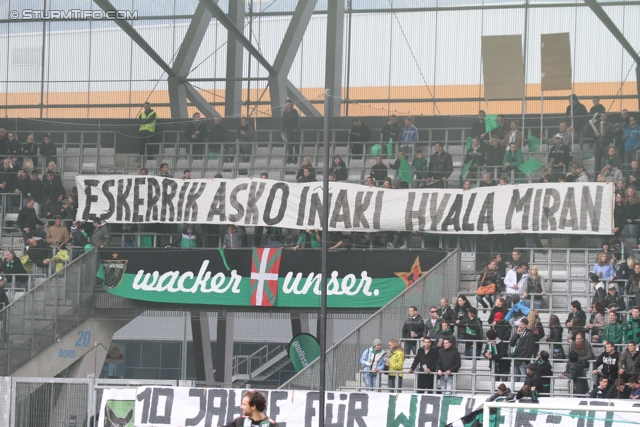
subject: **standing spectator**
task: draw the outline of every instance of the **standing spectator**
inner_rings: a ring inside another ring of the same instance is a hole
[[[405,358],[405,354],[401,348],[397,339],[391,339],[389,342],[389,353],[386,359],[386,368],[388,372],[388,388],[391,393],[396,392],[401,394],[403,378],[403,371],[402,373]],[[396,382],[396,376],[397,378],[397,385]]]
[[[57,163],[57,148],[54,142],[52,142],[50,135],[46,134],[43,139],[43,143],[39,147],[39,151],[41,156],[45,157],[45,164],[49,164],[51,162]],[[155,128],[155,122],[154,124],[154,130]],[[34,161],[34,167],[36,165]],[[155,117],[155,111],[154,113]]]
[[[585,340],[585,334],[583,331],[579,331],[574,334],[574,340],[570,346],[570,351],[574,351],[578,354],[579,358],[587,363],[589,361],[595,359],[591,344]]]
[[[600,103],[600,99],[597,95],[592,98],[593,105],[590,109],[588,114],[593,115],[597,113],[604,114],[606,113],[606,108]]]
[[[0,199],[0,203],[3,207],[4,213],[12,213],[14,206],[14,196],[17,186],[17,175],[10,169],[10,160],[5,158],[3,161],[3,165],[0,171],[0,192],[4,197]]]
[[[614,279],[613,283],[620,289],[624,292],[624,285],[629,276],[629,268],[625,258],[622,256],[621,252],[617,251],[612,253],[612,264],[614,271]]]
[[[510,127],[510,123],[508,122],[503,114],[499,114],[497,117],[498,127],[490,132],[492,138],[497,135],[498,140],[501,141],[503,140],[507,132],[509,132]]]
[[[554,360],[566,358],[563,347],[561,343],[563,342],[562,337],[563,333],[563,329],[560,324],[559,318],[555,315],[551,315],[549,322],[550,335],[547,335],[546,340],[547,342],[560,343],[558,344],[553,344],[553,358]]]
[[[426,338],[435,339],[435,337],[440,328],[440,321],[437,308],[433,305],[430,309],[430,318],[424,322],[424,329],[423,336]]]
[[[450,305],[450,301],[446,298],[440,298],[440,309],[438,309],[439,321],[448,320],[452,324],[456,319],[456,315],[453,309]]]
[[[465,295],[459,295],[457,299],[457,303],[454,310],[456,317],[455,323],[458,327],[458,338],[461,338],[462,334],[463,334],[462,329],[463,331],[462,325],[469,320],[468,311],[471,307],[471,305]]]
[[[640,309],[638,306],[634,306],[631,310],[631,315],[628,319],[625,325],[625,339],[627,343],[631,341],[638,343],[640,342]]]
[[[503,341],[507,342],[510,340],[512,332],[512,328],[511,324],[506,321],[504,316],[502,312],[497,312],[494,317],[495,322],[494,323],[493,328],[496,332],[498,338]]]
[[[581,304],[578,300],[571,301],[571,311],[565,323],[566,326],[569,330],[569,342],[573,342],[572,341],[576,332],[583,332],[586,325],[586,314],[582,311]]]
[[[622,168],[622,163],[619,158],[616,149],[617,148],[610,146],[607,152],[607,157],[604,165],[601,174],[607,182],[616,182],[624,178],[621,168]]]
[[[213,144],[213,152],[217,151],[222,155],[224,151],[224,145],[227,141],[227,130],[221,123],[222,117],[216,116],[213,120],[214,124],[209,133],[209,139]]]
[[[618,322],[618,317],[615,310],[611,310],[607,315],[609,320],[607,325],[604,328],[602,332],[601,339],[603,342],[606,341],[611,342],[617,345],[623,343],[624,333],[624,326]]]
[[[415,179],[413,181],[413,188],[425,188],[427,185],[428,168],[428,164],[427,160],[423,156],[422,150],[417,150],[415,156],[412,161],[411,166],[412,171],[415,175]]]
[[[591,285],[593,286],[594,294],[592,298],[592,302],[591,305],[598,301],[604,302],[606,295],[606,289],[605,291],[606,286],[604,282],[600,280],[600,279],[597,275],[593,273],[589,273],[589,277]]]
[[[440,330],[436,334],[435,340],[437,347],[442,348],[443,346],[443,340],[447,337],[451,337],[454,347],[456,347],[456,340],[453,329],[452,324],[449,320],[443,319],[440,323]]]
[[[237,131],[237,140],[236,140],[239,145],[239,154],[241,154],[240,161],[245,162],[249,161],[248,155],[250,155],[252,151],[252,146],[254,139],[254,130],[252,126],[248,121],[247,117],[242,117],[241,120],[240,125]],[[236,147],[235,145],[231,147],[230,154],[236,155]],[[233,162],[233,158],[232,156],[230,161]]]
[[[349,134],[351,146],[351,152],[354,158],[360,158],[364,151],[364,147],[369,140],[370,140],[371,134],[370,130],[367,125],[364,124],[360,118],[354,118],[353,122],[353,126]]]
[[[405,125],[402,130],[402,143],[401,147],[407,156],[407,157],[411,157],[413,150],[414,146],[419,140],[417,128],[414,125],[412,117],[407,117],[403,120]]]
[[[299,123],[300,119],[298,111],[294,107],[293,101],[291,99],[287,99],[285,103],[285,108],[282,114],[282,124],[281,135],[285,140],[287,156],[286,163],[297,164],[298,162],[298,157],[300,150],[300,146],[299,146],[301,139]]]
[[[383,180],[387,177],[387,166],[383,164],[381,155],[377,155],[375,158],[375,163],[372,167],[371,172],[370,170],[370,175],[375,182],[378,186],[382,184]]]
[[[544,302],[543,296],[547,295],[546,294],[543,284],[544,280],[540,275],[537,265],[532,265],[529,273],[525,287],[523,291],[523,295],[524,299],[528,299],[530,294],[534,294],[533,299],[533,306],[535,309],[539,309],[543,308]]]
[[[532,393],[532,396],[536,401],[538,396],[544,387],[542,380],[537,372],[538,366],[536,362],[532,362],[527,365],[526,374],[523,386],[529,386]]]
[[[300,232],[299,238],[296,244],[293,248],[293,250],[297,250],[299,248],[311,248],[318,249],[322,247],[321,236],[319,229],[312,230],[307,228],[306,230]]]
[[[34,168],[37,167],[38,161],[37,157],[38,151],[38,145],[35,140],[33,133],[27,136],[25,144],[23,148],[23,153],[25,157],[25,161],[31,160]]]
[[[233,249],[245,247],[244,242],[244,238],[245,234],[237,227],[233,224],[229,224],[227,227],[227,232],[224,237],[223,244],[223,249]]]
[[[451,390],[453,387],[453,373],[457,373],[461,366],[461,358],[459,352],[454,346],[452,337],[444,337],[442,346],[439,350],[439,357],[436,366],[437,373],[440,379],[441,389],[443,390],[443,394],[449,395],[452,393],[445,390]]]
[[[559,378],[570,378],[573,382],[573,394],[585,394],[589,392],[589,388],[587,380],[585,377],[585,373],[586,365],[584,360],[580,359],[576,351],[569,351],[569,361],[566,366],[565,372],[561,373]]]
[[[169,165],[166,163],[162,163],[160,166],[160,172],[159,176],[161,177],[168,178],[173,178],[173,174],[170,173],[169,169]]]
[[[640,188],[640,162],[636,159],[631,161],[630,169],[627,169],[624,175],[626,176],[626,180],[623,184],[622,190],[624,191],[624,187],[629,186],[633,186],[637,192]],[[618,189],[615,190],[618,191]]]
[[[193,149],[193,154],[204,154],[204,143],[206,142],[208,134],[208,130],[205,122],[201,120],[201,115],[196,111],[193,115],[193,121],[188,124],[185,130],[185,136],[187,143],[194,144]],[[187,153],[189,153],[189,146],[187,146]]]
[[[67,228],[62,225],[62,217],[60,216],[55,217],[55,221],[54,225],[48,227],[45,240],[52,246],[60,247],[61,245],[65,245],[69,242],[70,238],[69,232]]]
[[[157,114],[151,107],[149,102],[145,102],[143,109],[139,115],[138,120],[141,124],[139,128],[139,153],[141,156],[145,156],[145,151],[146,144],[150,142],[155,132],[157,119]],[[149,150],[149,154],[153,154],[153,150]],[[44,155],[41,148],[41,155]]]
[[[43,204],[45,200],[45,190],[44,183],[40,180],[39,175],[39,171],[35,170],[31,170],[30,179],[27,183],[27,192],[26,196],[34,199],[35,203],[34,206],[36,212],[40,215],[40,210],[41,204]]]
[[[590,179],[588,174],[585,170],[583,165],[578,163],[573,163],[572,166],[572,173],[573,181],[576,182],[590,182]]]
[[[467,178],[473,180],[478,179],[478,173],[479,169],[485,165],[485,154],[483,149],[480,144],[480,138],[474,137],[472,141],[472,146],[466,153],[464,160],[465,165],[471,162],[468,173]]]
[[[504,153],[503,162],[503,173],[510,175],[513,171],[513,178],[518,179],[524,177],[524,174],[519,170],[518,166],[524,162],[522,152],[515,143],[511,143],[508,150]]]
[[[594,363],[593,368],[594,366],[593,374],[598,376],[598,367],[602,366],[602,370],[601,375],[606,376],[609,380],[611,382],[615,381],[618,377],[618,367],[620,359],[619,354],[615,349],[615,347],[613,343],[606,341],[604,343],[604,352],[601,353]]]
[[[542,389],[538,391],[542,394],[549,395],[550,391],[551,379],[549,378],[553,376],[553,368],[549,360],[549,353],[546,351],[541,351],[538,358],[536,362],[537,367],[536,374],[542,383]]]
[[[640,354],[637,350],[637,345],[635,341],[629,341],[627,344],[627,348],[623,351],[620,357],[619,367],[618,374],[623,380],[628,381],[629,377],[636,376],[640,374],[640,359],[639,354]]]
[[[451,155],[443,150],[443,145],[439,142],[434,144],[435,153],[430,156],[428,169],[427,182],[431,184],[432,183],[431,187],[438,188],[446,188],[446,181],[453,171],[453,164]]]
[[[336,155],[333,160],[333,163],[330,169],[330,173],[334,174],[336,178],[336,181],[346,181],[348,178],[348,170],[345,163],[339,155]]]
[[[572,119],[573,126],[572,127],[578,131],[581,130],[589,114],[585,106],[580,102],[578,97],[576,94],[572,94],[570,100],[570,104],[566,110],[566,116],[570,119]]]
[[[478,317],[477,309],[474,307],[469,307],[467,314],[467,318],[462,320],[461,325],[464,329],[463,335],[465,340],[465,357],[472,357],[474,353],[474,347],[475,349],[475,355],[480,357],[481,351],[481,344],[477,341],[482,339],[483,330],[482,326],[482,322]]]
[[[175,238],[165,247],[168,248],[178,247],[183,248],[194,248],[198,247],[197,241],[198,237],[195,231],[195,224],[187,224],[180,234],[175,236]]]
[[[613,125],[607,121],[607,115],[603,112],[597,121],[595,116],[589,121],[589,125],[594,141],[594,150],[595,166],[594,170],[596,174],[601,171],[607,155],[607,149],[612,142],[615,135],[615,131]]]
[[[640,263],[636,263],[633,268],[633,272],[630,274],[628,279],[625,285],[625,293],[629,299],[629,305],[632,306],[636,305],[640,307]]]
[[[425,325],[423,320],[415,306],[411,306],[409,309],[409,316],[405,321],[402,330],[402,341],[404,341],[404,351],[406,355],[410,355],[412,351],[416,355],[417,347],[417,340],[423,337]]]
[[[380,339],[375,339],[372,346],[366,349],[361,355],[360,362],[363,371],[368,371],[363,374],[363,380],[368,391],[376,391],[378,374],[382,370],[384,370],[385,353],[382,349],[382,343]]]
[[[490,141],[490,143],[485,149],[485,163],[488,169],[490,166],[492,169],[492,175],[495,174],[496,167],[503,165],[503,161],[505,149],[500,143],[500,139],[495,135],[493,135]]]
[[[2,128],[0,128],[0,153],[4,153],[5,152],[5,148],[8,140],[7,136],[6,129]]]
[[[545,332],[537,310],[533,309],[527,314],[528,325],[528,329],[532,331],[534,337],[535,345],[535,354],[538,354],[539,350],[539,341],[545,336]]]
[[[517,148],[521,150],[523,145],[523,136],[522,132],[518,128],[518,120],[510,120],[510,131],[505,134],[502,144],[503,147],[507,149],[512,143],[516,145]]]
[[[550,149],[548,157],[548,161],[551,172],[555,179],[557,180],[559,176],[564,175],[567,171],[567,165],[569,165],[572,159],[571,156],[571,149],[566,145],[564,143],[562,134],[557,133],[555,136],[556,143]]]
[[[526,368],[530,361],[535,355],[535,339],[530,329],[528,329],[528,319],[522,319],[514,336],[510,340],[510,346],[515,348],[512,353],[511,356],[515,358],[514,363],[514,374],[516,375],[515,380],[516,382],[521,381],[521,376],[526,375]]]
[[[434,376],[439,356],[439,351],[437,347],[433,347],[431,339],[425,337],[423,341],[423,346],[418,351],[409,371],[411,373],[415,372],[417,379],[417,393],[421,394],[425,392],[433,393],[434,385]]]
[[[627,211],[626,206],[624,202],[624,195],[620,193],[616,193],[615,199],[614,212],[614,226],[612,230],[615,237],[619,237],[622,236],[623,230],[627,223]]]
[[[629,116],[629,124],[626,128],[622,136],[622,140],[624,143],[625,154],[624,161],[625,164],[630,164],[631,160],[636,159],[636,152],[640,145],[640,127],[637,122],[637,118],[634,116]]]
[[[500,279],[495,260],[491,260],[485,267],[483,272],[480,275],[476,292],[476,299],[484,308],[493,307],[494,303],[492,298],[496,294],[498,285]]]
[[[22,232],[23,242],[27,242],[32,236],[39,237],[45,240],[46,236],[46,233],[38,228],[38,225],[42,226],[44,225],[37,215],[34,206],[35,206],[35,202],[33,198],[29,198],[23,208],[19,212],[16,224]]]
[[[591,333],[591,343],[601,343],[601,336],[604,328],[605,322],[605,308],[604,301],[596,301],[590,309],[591,313],[587,326],[588,327],[587,331]]]
[[[625,202],[626,214],[626,225],[623,234],[632,238],[635,239],[637,238],[638,230],[638,226],[634,221],[640,217],[640,197],[633,186],[626,189],[626,198]]]
[[[100,217],[95,217],[92,222],[93,222],[94,230],[90,238],[90,242],[94,247],[99,248],[104,248],[110,245],[110,237],[109,227],[105,221],[102,221]]]
[[[508,271],[504,281],[507,295],[505,299],[507,303],[507,308],[519,302],[525,289],[528,278],[527,271],[527,264],[521,260],[512,270]]]
[[[509,359],[508,348],[509,343],[500,339],[494,329],[489,329],[486,333],[487,343],[485,348],[484,357],[489,359],[489,369],[498,374],[496,377],[496,381],[500,381],[504,378],[509,378],[500,376],[500,374],[505,375],[509,375],[511,366],[511,360]]]
[[[470,135],[472,138],[477,137],[483,142],[487,140],[489,134],[486,130],[486,125],[485,121],[486,113],[484,110],[480,110],[478,114],[477,120],[473,122]]]
[[[15,133],[13,132],[8,132],[7,136],[8,138],[7,142],[5,146],[5,154],[10,157],[14,157],[14,156],[18,158],[18,168],[22,168],[22,153],[23,155],[22,147]]]
[[[387,124],[383,127],[381,131],[383,144],[381,144],[384,153],[386,149],[386,143],[390,141],[394,143],[398,142],[402,140],[402,130],[400,126],[397,122],[397,115],[391,115]]]
[[[304,157],[301,166],[296,175],[297,182],[312,182],[316,181],[316,171],[309,157]],[[309,171],[308,177],[305,179],[304,169],[308,169]]]
[[[501,312],[503,320],[508,311],[504,298],[499,297],[494,301],[494,306],[491,311],[489,315],[488,324],[493,325],[496,321],[496,315]]]

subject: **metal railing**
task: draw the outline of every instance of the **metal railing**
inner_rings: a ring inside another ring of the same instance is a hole
[[[460,272],[460,255],[459,250],[451,253],[411,286],[378,311],[362,324],[327,351],[326,380],[326,390],[337,390],[344,385],[346,381],[353,381],[360,367],[359,356],[364,348],[370,347],[375,339],[389,339],[398,336],[402,323],[405,319],[410,306],[417,306],[420,313],[424,308],[439,304],[440,298],[445,297],[452,299],[457,295]],[[319,382],[319,359],[317,359],[280,387],[286,389],[305,389],[310,390],[317,389]]]
[[[70,330],[77,326],[89,317],[93,309],[93,301],[95,282],[87,272],[98,271],[98,256],[96,250],[91,250],[68,264],[67,267],[56,273],[0,311],[0,318],[2,322],[0,356],[0,375],[8,375],[42,351]]]
[[[254,372],[268,363],[276,356],[285,351],[285,346],[281,345],[274,346],[264,345],[250,355],[237,355],[233,357],[233,376],[240,375],[248,376],[248,380],[252,378]]]

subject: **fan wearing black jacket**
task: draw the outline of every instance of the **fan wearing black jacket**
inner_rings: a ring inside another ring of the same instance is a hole
[[[423,341],[423,346],[418,351],[409,371],[411,373],[416,371],[417,381],[417,393],[432,392],[434,385],[434,375],[436,371],[436,367],[439,357],[438,348],[432,345],[432,340],[426,337]]]
[[[517,375],[526,375],[526,368],[530,361],[535,355],[535,339],[532,331],[528,329],[528,320],[523,318],[518,326],[517,333],[510,339],[510,346],[516,348],[512,353],[512,357],[516,357],[514,373]],[[515,382],[521,381],[520,376],[516,376]]]
[[[508,375],[510,373],[511,365],[511,360],[507,359],[509,358],[508,349],[509,343],[500,339],[495,330],[491,329],[486,332],[487,342],[484,353],[485,358],[489,359],[489,366],[491,370],[495,361],[495,373],[498,374]],[[508,380],[508,377],[502,377],[498,375],[496,377],[496,381]]]

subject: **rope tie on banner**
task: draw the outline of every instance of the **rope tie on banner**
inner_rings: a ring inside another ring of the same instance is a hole
[[[224,249],[222,247],[218,247],[218,252],[219,252],[222,259],[224,265],[227,270],[227,271],[231,271],[231,269],[228,264],[224,253]]]

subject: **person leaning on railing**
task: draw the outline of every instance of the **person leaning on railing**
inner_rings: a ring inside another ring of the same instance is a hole
[[[388,387],[390,392],[396,391],[400,393],[402,389],[403,375],[403,371],[402,373],[405,358],[405,354],[400,345],[399,341],[396,339],[391,339],[389,342],[389,352],[385,362],[388,373]],[[396,386],[396,376],[397,378],[397,389]]]
[[[382,349],[382,343],[380,339],[375,339],[372,346],[364,350],[360,359],[360,363],[363,371],[368,371],[363,373],[363,380],[368,390],[375,390],[377,386],[377,382],[378,372],[385,370],[385,353]]]
[[[433,346],[430,338],[424,338],[423,343],[424,345],[418,351],[409,371],[411,373],[416,371],[417,383],[417,393],[421,394],[427,391],[433,390],[434,386],[434,375],[439,357],[439,353],[437,347]]]
[[[25,284],[26,284],[28,278],[27,275],[28,274],[23,265],[19,257],[15,254],[14,250],[10,249],[5,252],[5,257],[2,264],[2,271],[6,278],[7,282],[11,283],[15,274],[15,281],[14,285],[26,288]]]

